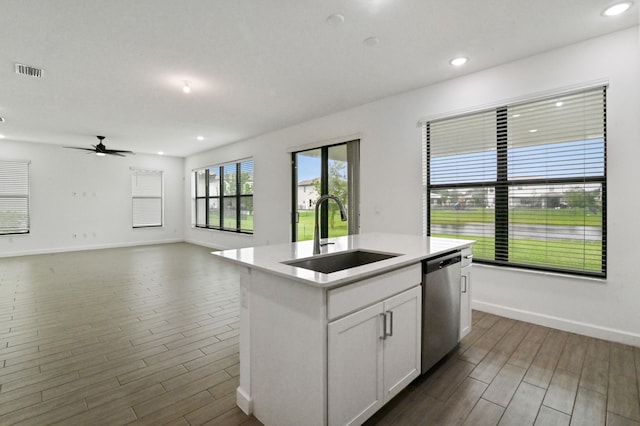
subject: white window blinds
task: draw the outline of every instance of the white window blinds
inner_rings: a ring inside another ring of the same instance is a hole
[[[482,112],[424,123],[423,135],[426,155],[426,180],[428,191],[426,214],[428,235],[477,240],[473,258],[482,262],[606,277],[606,87],[590,89],[512,105],[506,105]]]
[[[30,229],[29,206],[29,161],[7,160],[0,160],[0,234],[24,234],[29,233]]]
[[[132,169],[132,222],[133,228],[152,227],[159,227],[163,226],[163,171],[152,171],[136,169]]]

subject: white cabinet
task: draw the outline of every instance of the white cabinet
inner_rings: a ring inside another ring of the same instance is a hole
[[[387,325],[387,336],[383,341],[384,371],[384,402],[387,402],[403,389],[421,373],[421,329],[422,307],[422,287],[419,286],[389,299],[385,303],[385,312],[389,321]]]
[[[381,334],[384,305],[380,303],[328,324],[328,425],[343,425],[352,423],[359,424],[369,417],[383,405],[383,384],[382,380],[383,358]]]
[[[471,331],[472,318],[471,307],[471,287],[472,289],[471,281],[472,277],[471,272],[472,255],[471,248],[466,248],[461,251],[462,256],[461,273],[461,282],[460,319],[460,324],[459,341]]]
[[[404,292],[360,310],[328,324],[328,425],[361,424],[420,374],[421,322],[421,287],[417,286]]]

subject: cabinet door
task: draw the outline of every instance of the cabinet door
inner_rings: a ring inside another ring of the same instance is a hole
[[[459,341],[471,331],[472,312],[471,314],[471,266],[467,266],[462,268],[461,269],[461,289],[460,312],[460,330]]]
[[[421,368],[421,315],[422,287],[418,286],[389,299],[384,304],[384,309],[387,335],[383,341],[384,363],[384,403],[388,401],[403,389],[420,374]]]
[[[328,324],[328,425],[361,424],[383,405],[383,385],[382,370],[383,366],[382,339],[382,322],[383,303],[381,302]]]

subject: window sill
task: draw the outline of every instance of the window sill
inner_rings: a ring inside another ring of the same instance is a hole
[[[252,232],[243,231],[229,230],[210,227],[198,226],[192,225],[192,229],[199,230],[215,231],[228,233],[231,234],[250,236],[253,237],[254,233]]]
[[[604,284],[608,281],[606,277],[595,277],[580,275],[551,271],[544,271],[532,269],[486,264],[473,262],[473,268],[491,269],[500,271],[519,272],[517,273],[531,274],[539,276],[545,276],[582,281],[589,281],[602,284]]]
[[[14,237],[27,236],[31,235],[31,232],[24,232],[20,233],[10,233],[0,234],[0,238],[3,237],[13,238]]]

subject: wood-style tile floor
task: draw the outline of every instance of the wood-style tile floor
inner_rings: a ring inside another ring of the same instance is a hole
[[[239,379],[238,336],[238,277],[233,267],[215,259],[209,249],[188,244],[161,245],[30,256],[0,259],[0,425],[80,425],[162,424],[189,425],[235,425],[256,423],[256,419],[245,416],[235,405],[235,392]]]
[[[461,341],[457,349],[426,374],[419,378],[367,422],[366,425],[509,425],[520,426],[583,425],[640,426],[640,348],[604,341],[480,312],[474,310],[472,332]]]
[[[0,425],[121,425],[125,424],[224,425],[261,425],[255,418],[244,415],[235,405],[235,389],[238,384],[238,277],[233,267],[212,257],[209,249],[186,244],[149,246],[0,259]],[[457,350],[426,375],[421,377],[368,421],[367,425],[570,425],[640,425],[640,349],[572,334],[475,311],[473,332],[463,340]]]

